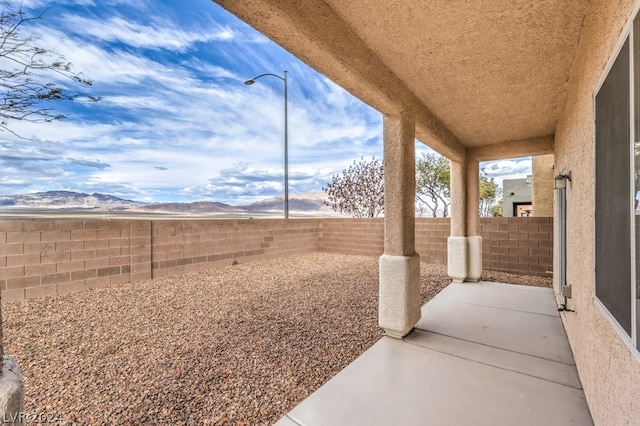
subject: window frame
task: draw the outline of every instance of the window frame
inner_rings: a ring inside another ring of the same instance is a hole
[[[593,298],[595,304],[631,352],[639,363],[640,361],[640,313],[638,309],[637,278],[636,274],[640,273],[636,266],[638,250],[636,246],[636,211],[634,203],[637,194],[634,180],[636,135],[640,132],[636,127],[640,121],[636,119],[635,96],[640,87],[636,87],[635,73],[640,71],[635,69],[635,42],[640,40],[640,34],[635,34],[636,30],[640,33],[640,1],[637,0],[633,10],[619,37],[617,42],[609,57],[592,94],[593,134],[593,175],[597,180],[597,159],[596,98],[606,81],[615,63],[628,40],[629,66],[629,141],[628,145],[629,151],[630,173],[629,172],[630,188],[629,194],[630,200],[630,236],[629,241],[630,247],[630,268],[631,278],[629,284],[631,288],[631,331],[630,336],[627,332],[604,304],[597,296],[597,275],[595,269],[597,264],[596,229],[596,186],[594,181],[593,190],[593,219],[592,236],[594,259],[594,267]],[[637,28],[633,25],[636,19],[639,20]],[[633,40],[637,36],[637,40]]]

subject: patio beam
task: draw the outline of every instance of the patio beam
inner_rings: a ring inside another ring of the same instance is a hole
[[[385,116],[383,121],[384,131],[384,163],[385,177],[384,181],[385,203],[384,232],[384,253],[379,260],[379,324],[385,331],[388,336],[400,338],[406,335],[420,318],[420,271],[419,256],[415,251],[415,119],[412,113],[406,112],[398,116]]]
[[[468,156],[478,161],[485,161],[519,157],[545,155],[554,153],[554,135],[546,135],[548,136],[511,141],[507,141],[479,147],[468,148]]]
[[[436,118],[426,106],[421,106],[416,109],[417,113],[416,130],[416,138],[420,141],[448,159],[459,161],[465,158],[466,154],[466,149],[453,133]]]

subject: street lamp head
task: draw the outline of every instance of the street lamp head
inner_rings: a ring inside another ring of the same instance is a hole
[[[251,79],[247,80],[243,83],[246,85],[251,85],[255,83],[255,80],[254,79]]]

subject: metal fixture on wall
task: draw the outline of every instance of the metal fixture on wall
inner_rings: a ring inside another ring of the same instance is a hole
[[[554,177],[554,189],[566,188],[567,186],[567,181],[571,182],[571,172],[564,172]]]

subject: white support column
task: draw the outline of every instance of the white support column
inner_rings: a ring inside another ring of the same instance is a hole
[[[467,199],[466,230],[468,255],[467,276],[466,281],[473,282],[478,282],[482,276],[482,238],[479,232],[479,199],[480,195],[479,184],[479,163],[477,159],[472,158],[467,160],[466,166],[467,192]]]
[[[420,319],[420,279],[419,256],[415,251],[415,120],[412,114],[404,113],[396,117],[384,116],[384,147],[385,223],[384,253],[379,260],[379,324],[385,331],[388,336],[400,338],[406,335]]]
[[[448,240],[447,254],[448,274],[454,282],[464,282],[467,277],[468,263],[468,256],[466,232],[466,218],[467,210],[466,205],[467,201],[466,190],[467,181],[466,176],[466,161],[460,162],[452,162],[450,164],[450,179],[451,209],[451,227],[450,236]]]
[[[482,277],[483,270],[482,259],[482,237],[478,235],[467,237],[468,259],[468,268],[466,281],[471,282],[478,282]]]

